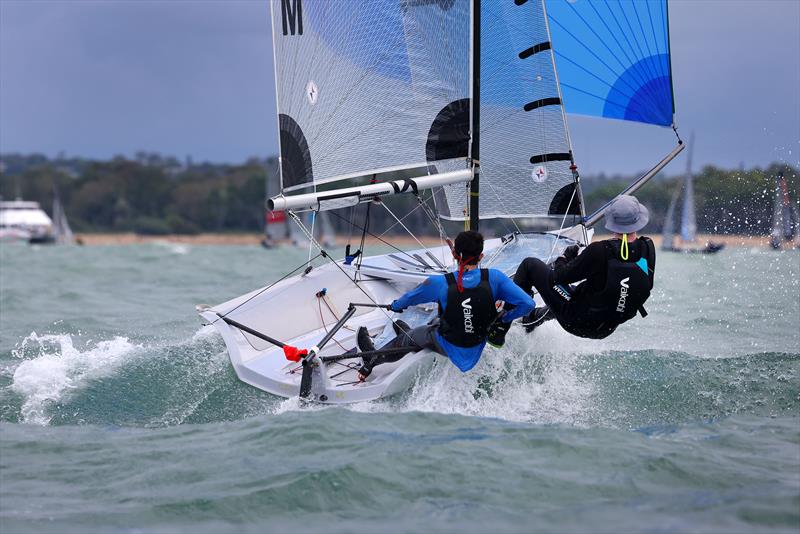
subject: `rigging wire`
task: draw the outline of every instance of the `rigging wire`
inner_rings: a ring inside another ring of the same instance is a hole
[[[356,282],[356,278],[360,270],[360,269],[364,255],[365,243],[366,233],[367,235],[371,217],[370,218],[372,202],[369,202],[365,212],[365,221],[360,241],[359,249],[360,253],[356,261],[356,270],[353,276],[353,281]],[[350,221],[351,226],[358,226],[352,221]]]
[[[329,260],[347,279],[352,281],[357,288],[384,314],[386,318],[394,324],[395,322],[389,314],[375,300],[359,283],[357,280],[351,278],[344,269],[340,266],[338,262],[331,257],[324,249],[321,244],[316,241],[313,236],[306,234],[314,246],[320,251],[320,255]],[[289,210],[290,215],[297,220],[297,216],[293,211]],[[301,225],[301,228],[305,231],[305,227]],[[336,213],[332,211],[331,213]]]
[[[434,207],[433,209],[428,205],[426,200],[417,195],[418,207],[422,207],[423,211],[436,228],[439,234],[441,250],[450,250],[449,259],[446,259],[444,253],[442,256],[442,265],[452,261],[452,251],[449,244],[450,240],[439,216],[434,192],[432,190],[429,199],[433,200]]]
[[[315,257],[311,258],[309,262],[304,262],[271,284],[265,287],[247,299],[213,321],[209,324],[213,324],[219,320],[229,315],[239,308],[273,287],[307,265],[311,261],[315,260],[323,254],[319,253]]]
[[[422,207],[418,205],[417,207],[410,211],[396,222],[390,226],[380,234],[380,238],[384,236],[399,224],[413,213]],[[408,229],[409,233],[411,233]]]
[[[561,225],[557,234],[557,238],[555,239],[547,260],[545,263],[549,263],[552,258],[553,252],[554,252],[559,239],[561,236],[566,219],[569,215],[569,212],[577,191],[577,186],[573,190],[569,203],[565,211],[564,217],[562,219]]]
[[[422,248],[426,248],[425,246],[407,227],[394,213],[384,202],[380,202],[387,211],[401,226]],[[414,210],[405,216],[406,217],[411,214]],[[383,235],[387,232],[383,232],[385,233],[380,235]]]
[[[484,185],[489,185],[489,187],[492,191],[498,198],[503,198],[497,192],[494,188],[493,184],[489,181],[486,181],[481,184]],[[521,229],[519,227],[513,217],[510,219],[515,228],[517,232],[522,233]],[[507,225],[501,217],[500,221],[508,232],[509,229]],[[507,233],[511,233],[510,231]]]
[[[316,212],[312,211],[311,216],[311,224],[310,233],[313,237],[314,233],[315,226],[316,220]],[[312,252],[312,245],[313,244],[309,243],[308,258],[309,258],[308,262],[310,265],[310,260]]]
[[[385,240],[379,236],[369,231],[366,226],[360,226],[354,223],[351,223],[357,228],[363,231],[362,240],[363,245],[365,235],[368,235],[378,240],[382,243],[388,246],[393,249],[399,253],[407,256],[416,262],[418,260],[412,256],[407,252],[403,250],[389,242]],[[345,219],[334,211],[330,211],[330,214],[335,216],[338,218],[347,222]],[[358,265],[360,268],[360,263]]]

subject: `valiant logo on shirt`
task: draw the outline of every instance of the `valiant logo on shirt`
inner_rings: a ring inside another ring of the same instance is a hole
[[[621,288],[620,291],[620,295],[617,306],[616,311],[619,313],[624,313],[625,309],[626,301],[628,294],[629,284],[628,286],[629,276],[620,281]]]
[[[470,304],[471,298],[463,300],[461,304],[463,309],[464,321],[464,329],[465,333],[474,333],[474,330],[472,316],[472,307]]]

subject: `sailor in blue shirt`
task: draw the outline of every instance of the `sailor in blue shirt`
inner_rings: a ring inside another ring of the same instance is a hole
[[[413,305],[434,302],[439,303],[439,318],[426,325],[412,329],[402,328],[398,336],[386,344],[382,349],[409,349],[403,352],[366,357],[359,371],[360,378],[365,381],[375,365],[398,360],[407,354],[426,348],[447,356],[461,371],[466,372],[476,365],[485,346],[488,332],[495,320],[508,323],[531,312],[534,308],[533,299],[503,273],[494,269],[479,269],[478,265],[483,256],[483,237],[479,232],[465,231],[456,236],[454,247],[454,256],[460,266],[457,272],[433,276],[392,303],[392,310],[398,313]],[[374,345],[365,327],[360,327],[357,336],[358,345],[362,352],[375,351]],[[498,318],[495,301],[503,301],[515,307]]]

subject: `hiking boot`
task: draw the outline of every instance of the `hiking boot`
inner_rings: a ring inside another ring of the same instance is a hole
[[[497,319],[490,327],[487,338],[487,342],[492,346],[496,348],[500,348],[504,345],[507,332],[508,332],[511,326],[510,322],[507,323]]]
[[[401,320],[395,320],[393,323],[393,327],[394,331],[397,336],[404,335],[402,334],[408,335],[411,330],[411,328],[405,321]]]
[[[531,333],[539,326],[543,323],[553,318],[551,313],[549,307],[545,306],[544,307],[536,308],[529,314],[523,318],[522,323],[527,333]]]
[[[368,329],[364,326],[360,326],[357,332],[357,343],[358,347],[361,352],[370,352],[375,350],[374,344],[369,334]],[[358,371],[358,377],[361,382],[365,381],[372,371],[372,364],[375,356],[368,356],[366,357],[362,357],[362,364]]]
[[[361,352],[370,352],[375,350],[375,347],[371,337],[369,334],[368,329],[364,326],[358,327],[357,336],[357,343],[358,347]]]

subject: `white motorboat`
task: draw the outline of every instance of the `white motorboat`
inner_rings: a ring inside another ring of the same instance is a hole
[[[604,208],[587,217],[566,122],[566,111],[674,127],[666,0],[647,1],[638,11],[635,3],[611,2],[600,11],[588,3],[563,0],[499,2],[472,0],[389,0],[341,4],[327,1],[271,0],[281,162],[281,193],[268,200],[268,209],[285,212],[300,228],[324,263],[313,268],[311,259],[273,284],[215,306],[198,305],[198,313],[222,335],[238,378],[258,388],[283,397],[296,396],[325,403],[347,403],[382,398],[405,390],[435,355],[425,350],[377,367],[365,382],[357,381],[356,327],[366,325],[379,347],[394,334],[395,318],[384,306],[427,278],[453,269],[452,255],[441,219],[462,221],[477,230],[481,219],[548,218],[558,230],[539,233],[512,232],[501,238],[486,240],[484,265],[510,274],[527,255],[552,260],[569,244],[589,244],[592,226],[603,217]],[[442,241],[439,246],[366,257],[363,236],[370,235],[369,210],[385,210],[403,227],[404,216],[395,215],[382,199],[394,195],[413,195]],[[345,258],[333,258],[315,238],[297,213],[341,210],[367,204],[364,223],[348,220],[363,237],[357,251],[347,247]],[[407,310],[401,318],[412,327],[426,323],[438,313],[434,304]],[[679,137],[677,147],[623,192],[632,194],[684,149]],[[624,16],[638,23],[634,32],[610,21]],[[397,179],[397,170],[415,177]]]
[[[44,243],[53,242],[54,238],[53,229],[53,221],[41,208],[38,202],[19,200],[10,201],[0,201],[0,241],[20,241],[36,243]]]

